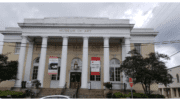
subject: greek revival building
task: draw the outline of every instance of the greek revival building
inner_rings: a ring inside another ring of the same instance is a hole
[[[0,84],[0,87],[14,86],[15,87],[21,87],[21,82],[24,81],[40,80],[41,86],[43,88],[63,88],[66,83],[68,88],[76,88],[79,84],[81,89],[104,89],[103,82],[111,82],[113,85],[112,89],[122,89],[123,86],[120,84],[127,83],[127,89],[130,89],[129,82],[127,81],[128,77],[122,72],[121,73],[119,68],[126,56],[129,56],[128,52],[135,48],[144,56],[151,52],[154,52],[154,45],[149,43],[153,43],[156,36],[158,32],[157,32],[150,28],[133,28],[135,24],[130,24],[129,19],[110,19],[106,18],[70,17],[62,17],[58,18],[29,19],[24,19],[24,22],[18,23],[19,27],[17,28],[13,27],[9,27],[4,30],[1,30],[0,33],[4,35],[4,44],[2,52],[4,54],[8,53],[8,60],[18,60],[19,63],[18,68],[18,72],[17,76],[18,80],[14,81],[5,81]],[[138,90],[142,90],[141,84],[137,84],[133,86],[133,89]],[[154,87],[150,87],[155,91],[158,90],[158,85],[155,84]]]

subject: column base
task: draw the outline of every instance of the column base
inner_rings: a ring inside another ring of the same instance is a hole
[[[82,87],[79,88],[84,89],[89,89],[86,87],[80,86]]]
[[[58,86],[58,88],[64,88],[64,86]]]

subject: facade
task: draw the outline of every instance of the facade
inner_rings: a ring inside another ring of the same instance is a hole
[[[167,86],[166,88],[163,84],[159,84],[158,87],[162,95],[163,95],[167,98],[180,98],[180,66],[176,66],[178,67],[175,67],[168,69],[169,75],[170,73],[173,77],[173,83],[172,83],[168,85]]]
[[[158,32],[156,32],[150,28],[133,28],[135,24],[130,24],[128,19],[119,19],[97,18],[79,18],[74,17],[72,18],[55,18],[33,19],[24,19],[24,23],[18,23],[19,28],[7,28],[0,32],[4,35],[4,39],[3,54],[8,53],[9,60],[19,60],[18,71],[18,76],[19,80],[13,81],[7,81],[0,84],[1,87],[7,87],[6,83],[8,82],[9,86],[21,87],[21,81],[30,81],[34,79],[38,79],[41,83],[41,87],[46,88],[63,88],[66,82],[68,88],[74,88],[79,84],[82,89],[104,89],[103,82],[113,82],[113,89],[123,89],[122,83],[127,83],[127,89],[130,89],[129,83],[125,80],[129,79],[123,74],[125,73],[119,71],[120,64],[122,64],[122,61],[130,54],[126,54],[131,50],[135,48],[144,56],[149,53],[154,51],[154,45],[149,43],[153,43],[154,39]],[[50,65],[49,62],[50,57],[57,57],[58,59],[57,66],[58,64],[57,74],[47,74],[49,73],[48,69]],[[91,75],[92,71],[92,62],[91,62],[94,57],[99,59],[99,68],[100,75]],[[133,89],[137,90],[142,90],[141,84],[133,85]],[[152,88],[156,88],[152,91],[158,91],[158,85],[154,84]]]

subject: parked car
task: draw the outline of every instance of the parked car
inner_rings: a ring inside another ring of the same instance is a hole
[[[59,95],[48,95],[50,96],[46,96],[39,99],[70,99],[70,97],[69,96]]]

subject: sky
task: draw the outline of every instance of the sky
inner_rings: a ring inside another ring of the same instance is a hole
[[[13,3],[6,3],[0,2],[0,30],[4,30],[6,26],[7,27],[18,27],[18,22],[23,22],[24,18],[33,18],[56,17],[106,17],[110,19],[130,19],[130,23],[135,24],[134,28],[154,28],[154,30],[159,32],[157,36],[155,38],[155,42],[161,42],[166,41],[179,40],[180,38],[180,3],[178,2],[114,2],[112,3],[108,2],[102,3],[104,2],[93,2],[89,3],[75,2],[57,3],[59,2],[49,3]],[[175,43],[173,44],[159,44],[155,45],[155,51],[161,53],[166,54],[170,56],[170,60],[166,61],[166,66],[169,68],[179,65],[180,65],[180,53],[176,53],[180,50],[180,43]],[[0,41],[3,41],[4,36],[0,33]],[[2,51],[2,46],[0,46],[0,54]],[[3,42],[0,42],[0,45],[3,45]]]

